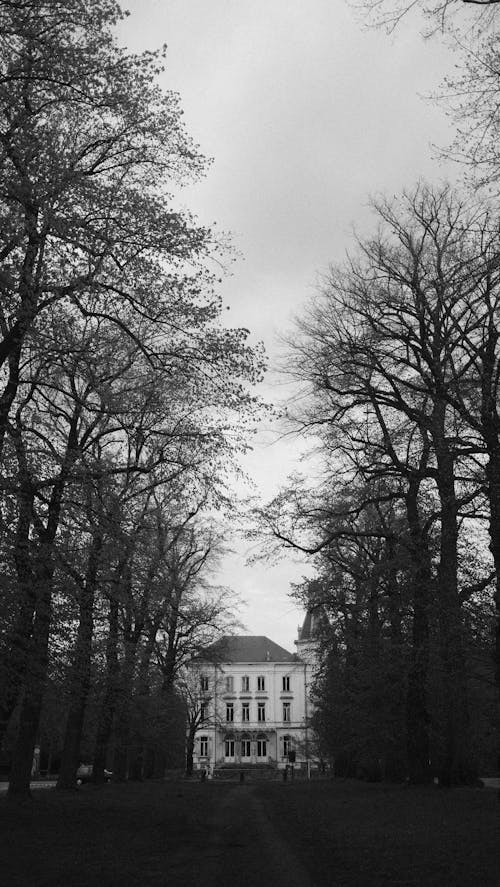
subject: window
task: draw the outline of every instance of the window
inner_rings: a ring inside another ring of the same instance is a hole
[[[249,692],[250,686],[249,676],[242,676],[241,682],[241,686],[242,692]]]
[[[259,739],[261,740],[257,740],[257,757],[266,757],[267,755],[267,741],[264,739]]]
[[[250,707],[249,703],[243,703],[242,706],[242,721],[245,722],[249,722],[250,720]]]
[[[200,705],[200,722],[206,721],[207,717],[207,713],[208,707],[207,703],[202,702]]]
[[[265,714],[265,703],[258,703],[258,721],[263,723],[266,719]]]
[[[282,681],[282,691],[285,692],[290,692],[290,677],[288,676],[283,676]]]
[[[207,692],[209,689],[209,680],[208,676],[204,675],[201,675],[200,680],[200,687],[202,692]]]
[[[233,722],[234,718],[234,704],[232,703],[227,703],[226,706],[226,721],[229,722]]]
[[[288,757],[292,747],[292,741],[290,736],[284,736],[283,739],[283,756]]]
[[[225,742],[225,758],[234,758],[234,752],[235,744],[234,740],[230,739],[226,739]]]
[[[200,739],[200,756],[203,757],[207,757],[208,755],[208,737],[206,736],[201,736]]]
[[[258,676],[257,681],[257,690],[261,692],[266,690],[265,689],[265,677],[263,676]]]
[[[242,740],[241,743],[241,757],[244,758],[251,757],[251,744],[250,740]]]
[[[225,681],[225,689],[226,693],[232,693],[234,689],[234,680],[232,676],[226,676]]]
[[[283,702],[283,721],[286,722],[290,722],[291,718],[291,705],[289,702],[285,702],[284,704]]]

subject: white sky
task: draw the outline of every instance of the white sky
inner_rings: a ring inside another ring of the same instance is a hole
[[[162,85],[180,93],[188,132],[214,162],[203,182],[185,191],[184,202],[203,221],[233,232],[234,243],[243,256],[221,288],[233,326],[244,326],[265,343],[272,364],[277,354],[276,334],[285,331],[310,294],[317,277],[331,262],[340,260],[351,243],[353,225],[365,231],[370,224],[367,196],[382,191],[390,196],[414,184],[418,178],[441,179],[445,172],[433,158],[432,144],[446,144],[450,135],[443,111],[420,97],[434,91],[452,63],[440,40],[423,41],[413,20],[393,38],[364,30],[342,0],[122,0],[131,14],[120,30],[120,40],[133,50],[152,49],[168,43],[167,68]],[[246,544],[231,539],[238,553],[226,560],[219,581],[233,587],[246,603],[239,614],[249,634],[265,634],[290,650],[303,614],[287,596],[290,582],[312,572],[308,564],[288,556],[278,565],[245,565]],[[245,464],[264,500],[270,498],[297,462],[298,442],[269,442],[276,437],[265,430]],[[264,395],[277,401],[283,394],[276,378],[269,374]]]

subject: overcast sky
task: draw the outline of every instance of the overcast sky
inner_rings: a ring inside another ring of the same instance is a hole
[[[278,352],[276,336],[287,329],[311,293],[319,274],[332,262],[341,260],[352,241],[352,229],[367,230],[372,222],[367,205],[370,193],[396,194],[422,177],[434,181],[451,175],[433,159],[433,144],[446,144],[450,136],[443,111],[421,97],[434,91],[453,63],[440,41],[422,41],[415,21],[410,22],[394,37],[365,31],[343,0],[131,0],[122,4],[132,13],[120,30],[120,41],[135,51],[168,44],[167,68],[162,85],[180,93],[188,132],[214,162],[204,182],[185,190],[184,203],[204,221],[233,232],[233,241],[243,256],[221,288],[225,304],[229,305],[233,325],[249,327],[255,339],[263,339],[272,364]],[[236,554],[226,560],[218,580],[233,587],[246,603],[239,614],[249,634],[264,634],[291,650],[302,613],[287,596],[291,582],[312,571],[308,564],[287,556],[278,566],[245,565],[246,546],[235,539]],[[265,428],[245,465],[265,500],[270,497],[296,464],[299,442],[270,442],[277,436]],[[278,399],[283,391],[271,372],[265,387],[266,396]]]

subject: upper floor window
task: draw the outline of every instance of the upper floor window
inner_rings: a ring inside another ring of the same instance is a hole
[[[291,718],[291,706],[289,702],[285,702],[284,704],[283,702],[283,721],[286,722],[290,722]]]
[[[244,675],[246,676],[242,676],[241,681],[241,688],[242,692],[249,692],[250,687],[250,683],[249,676]]]
[[[241,756],[244,757],[251,757],[251,744],[250,740],[242,740],[241,743]]]
[[[257,679],[257,690],[260,691],[264,691],[265,689],[265,677],[263,676],[258,676]]]
[[[290,692],[290,677],[288,676],[283,676],[282,679],[282,691],[285,692]]]
[[[234,758],[235,750],[235,744],[234,740],[230,739],[225,739],[225,758]]]
[[[206,736],[201,736],[200,739],[200,757],[204,757],[208,756],[208,737]]]
[[[265,703],[258,703],[258,721],[263,723],[266,719],[265,712]]]
[[[226,721],[231,723],[234,719],[234,707],[233,703],[227,703],[226,706]]]
[[[233,692],[234,688],[234,678],[231,676],[226,676],[225,681],[225,691],[228,693]]]
[[[200,722],[204,722],[207,718],[208,712],[208,707],[207,703],[203,702],[200,705]]]
[[[209,689],[209,679],[207,675],[201,675],[200,678],[200,688],[202,692],[207,692]]]
[[[250,707],[249,703],[243,703],[242,706],[242,721],[245,722],[249,722],[250,720]]]

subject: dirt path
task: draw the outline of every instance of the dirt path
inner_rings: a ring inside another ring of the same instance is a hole
[[[225,792],[215,810],[209,841],[205,856],[205,864],[200,872],[207,887],[226,887],[236,884],[241,887],[314,887],[313,883],[293,852],[292,847],[279,834],[267,815],[262,803],[256,795],[254,786],[238,785]]]

